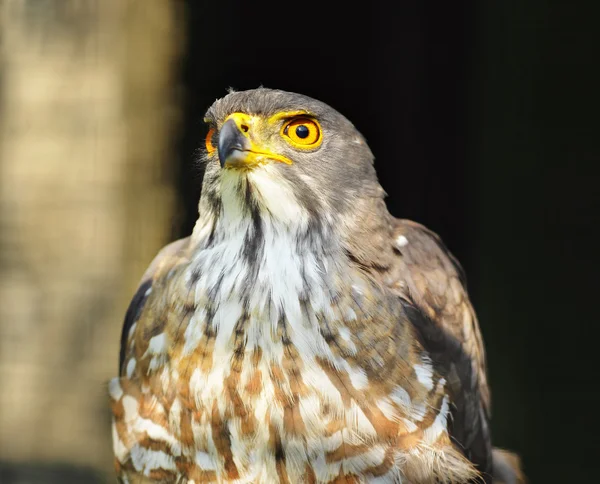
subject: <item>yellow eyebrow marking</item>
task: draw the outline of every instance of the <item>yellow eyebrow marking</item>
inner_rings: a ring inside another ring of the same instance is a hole
[[[273,115],[268,118],[268,123],[275,123],[280,121],[284,119],[291,118],[298,116],[316,117],[313,114],[305,110],[298,110],[294,111],[285,111],[277,113]]]

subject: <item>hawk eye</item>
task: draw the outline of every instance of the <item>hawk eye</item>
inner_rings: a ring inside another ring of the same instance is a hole
[[[216,129],[212,128],[211,128],[208,133],[205,140],[206,150],[210,153],[214,152],[216,148],[215,147],[212,143],[212,139],[214,135]]]
[[[299,117],[291,120],[284,125],[282,133],[288,142],[289,142],[294,146],[302,148],[313,148],[321,143],[321,130],[320,126],[316,120],[308,117]]]

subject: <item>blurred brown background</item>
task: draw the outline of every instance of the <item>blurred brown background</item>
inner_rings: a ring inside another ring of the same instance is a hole
[[[392,214],[423,222],[441,235],[465,267],[487,347],[494,402],[493,432],[496,444],[520,452],[532,483],[596,482],[599,391],[597,387],[599,239],[597,235],[599,182],[593,167],[598,164],[598,4],[507,1],[421,2],[334,4],[189,0],[0,0],[0,483],[113,483],[106,382],[116,374],[121,321],[140,276],[161,245],[189,233],[195,220],[202,173],[195,154],[204,137],[203,112],[231,86],[239,90],[264,85],[318,97],[348,116],[369,140]]]
[[[0,165],[1,169],[0,228],[1,267],[0,280],[0,462],[0,482],[100,482],[100,473],[112,469],[105,382],[115,374],[122,317],[138,279],[160,246],[168,241],[174,207],[173,172],[169,168],[172,135],[178,124],[179,105],[174,81],[182,44],[180,13],[177,4],[163,1],[83,0],[6,0],[1,3]]]

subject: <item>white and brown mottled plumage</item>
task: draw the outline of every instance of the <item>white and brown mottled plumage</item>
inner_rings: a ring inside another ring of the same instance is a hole
[[[371,151],[351,123],[327,105],[301,95],[262,89],[231,93],[211,106],[206,116],[212,131],[207,141],[206,166],[198,220],[192,235],[163,249],[147,271],[127,313],[121,343],[120,376],[109,383],[114,418],[113,435],[117,472],[122,482],[351,483],[410,483],[523,482],[512,455],[492,449],[488,425],[490,405],[482,340],[460,267],[435,234],[413,222],[393,218],[386,209],[383,191],[377,181]]]

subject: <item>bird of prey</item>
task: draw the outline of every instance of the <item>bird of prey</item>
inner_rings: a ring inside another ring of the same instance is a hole
[[[205,119],[209,129],[203,156],[206,164],[197,222],[190,237],[167,245],[151,263],[128,310],[122,332],[119,377],[110,381],[115,465],[122,483],[414,483],[523,482],[515,455],[492,448],[489,428],[490,400],[482,338],[460,266],[433,232],[414,222],[394,218],[388,213],[367,142],[350,121],[326,104],[302,95],[261,88],[230,93],[210,106]]]

